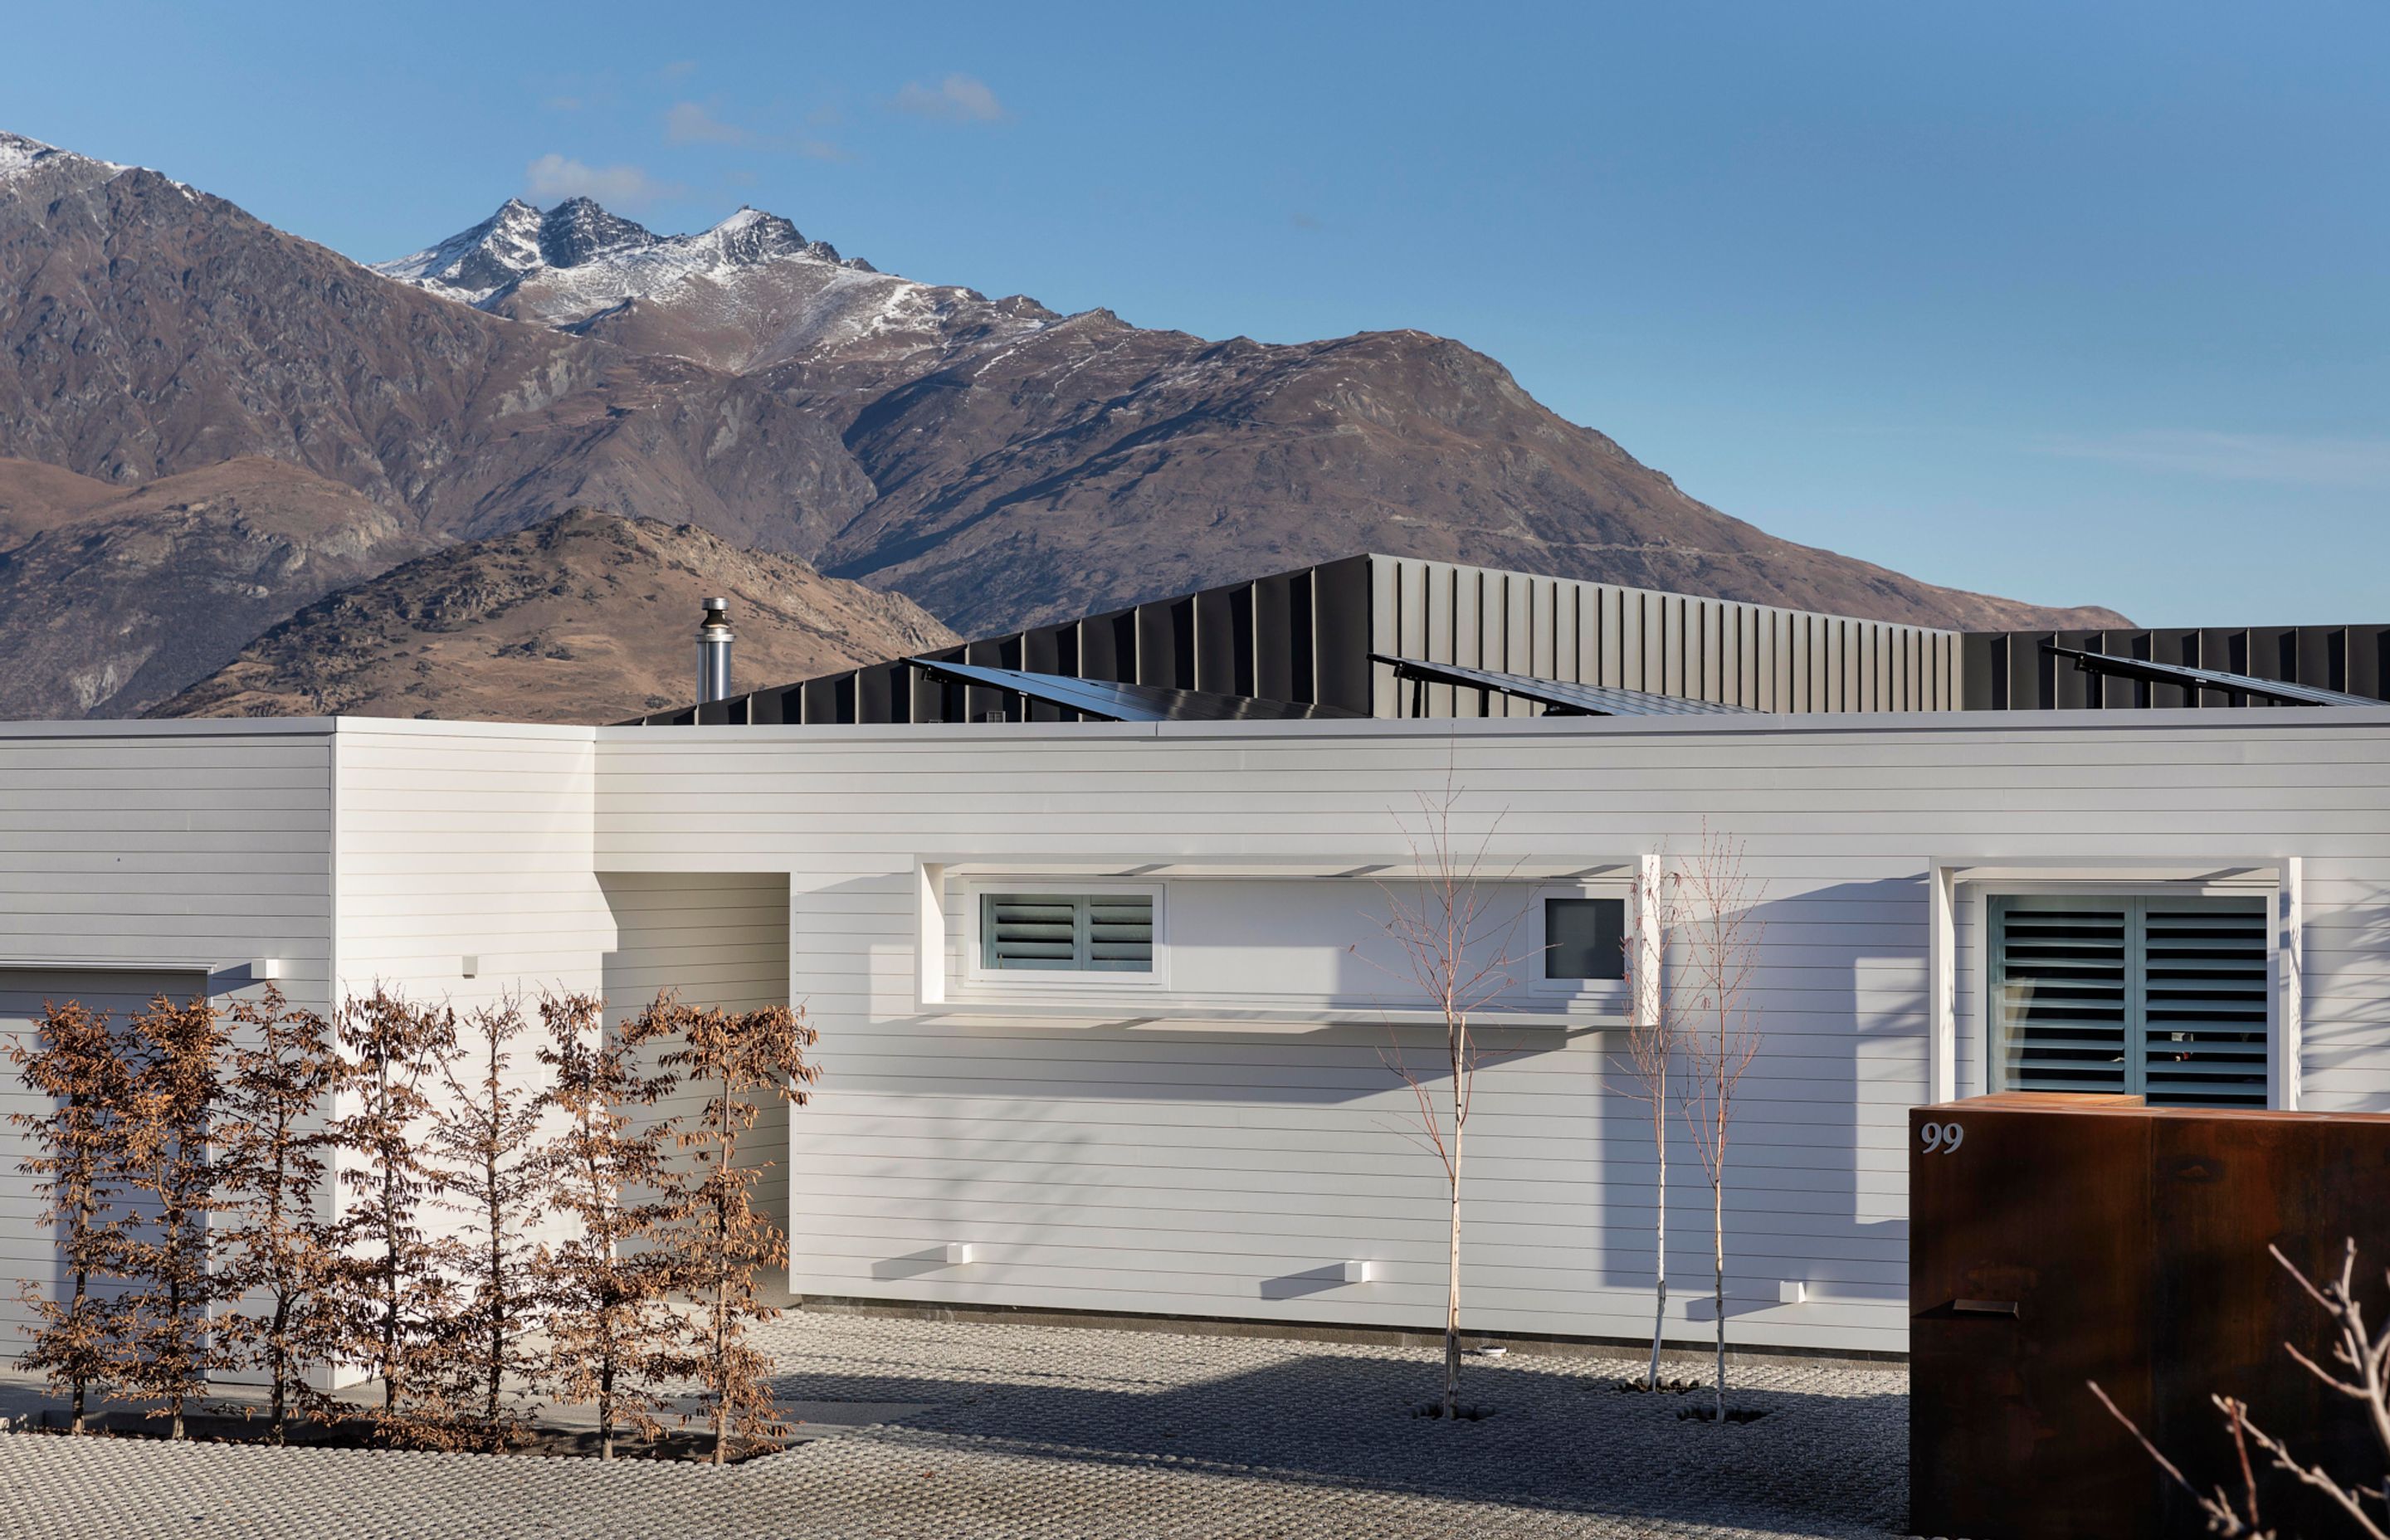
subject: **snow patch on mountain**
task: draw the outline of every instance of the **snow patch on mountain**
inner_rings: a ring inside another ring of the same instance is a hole
[[[885,273],[803,234],[783,217],[747,206],[700,233],[660,236],[581,197],[545,212],[512,199],[485,221],[428,249],[375,266],[373,271],[475,307],[576,332],[617,338],[645,351],[675,353],[712,366],[743,372],[793,360],[852,356],[858,350],[879,358],[941,351],[957,337],[1036,329],[1054,317],[1025,300],[994,303],[969,289],[928,285]]]
[[[771,262],[791,260],[869,271],[867,264],[843,263],[833,247],[805,240],[789,220],[744,207],[707,231],[661,237],[633,221],[612,214],[588,198],[575,198],[544,212],[519,199],[509,199],[490,218],[428,249],[373,266],[373,270],[475,306],[494,310],[535,280],[539,290],[538,317],[559,326],[570,326],[631,298],[660,299],[693,277],[722,277]]]
[[[24,135],[0,131],[0,182],[11,179],[47,163],[71,164],[79,163],[111,172],[121,172],[131,168],[77,154]]]

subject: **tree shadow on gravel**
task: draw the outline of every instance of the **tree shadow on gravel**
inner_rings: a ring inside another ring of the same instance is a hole
[[[887,1425],[915,1434],[960,1436],[1013,1456],[1219,1472],[1251,1480],[1356,1488],[1551,1510],[1834,1536],[1906,1533],[1908,1407],[1901,1390],[1846,1394],[1758,1388],[1730,1391],[1732,1405],[1766,1411],[1757,1421],[1723,1427],[1678,1418],[1679,1398],[1613,1394],[1614,1379],[1590,1366],[1555,1358],[1470,1366],[1463,1394],[1494,1413],[1483,1420],[1450,1423],[1412,1415],[1437,1386],[1431,1364],[1308,1354],[1198,1384],[1114,1380],[1111,1387],[1001,1375],[985,1383],[922,1376],[893,1364],[887,1372],[796,1372],[775,1382],[786,1398],[938,1403],[935,1409]]]

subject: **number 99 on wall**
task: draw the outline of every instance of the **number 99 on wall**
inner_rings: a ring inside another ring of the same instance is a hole
[[[1959,1149],[1964,1138],[1964,1128],[1956,1122],[1944,1123],[1927,1122],[1920,1126],[1920,1138],[1925,1153],[1953,1153]]]

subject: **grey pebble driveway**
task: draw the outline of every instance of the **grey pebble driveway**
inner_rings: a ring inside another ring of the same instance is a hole
[[[875,1426],[827,1428],[802,1447],[723,1470],[689,1466],[0,1435],[0,1534],[50,1540],[277,1536],[300,1540],[395,1537],[1201,1536],[1832,1536],[1899,1534],[1906,1499],[1906,1374],[1778,1361],[1741,1368],[1736,1404],[1767,1409],[1760,1421],[1720,1429],[1677,1418],[1688,1398],[1616,1393],[1625,1362],[1522,1354],[1468,1366],[1465,1394],[1496,1409],[1484,1421],[1447,1424],[1408,1414],[1434,1390],[1438,1355],[1426,1350],[1075,1328],[790,1315],[766,1329],[790,1398],[826,1403],[901,1403],[906,1415]]]

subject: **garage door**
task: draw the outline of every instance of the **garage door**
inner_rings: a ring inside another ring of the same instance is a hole
[[[37,1221],[42,1204],[32,1192],[35,1179],[21,1170],[21,1162],[35,1146],[29,1132],[0,1121],[0,1359],[13,1359],[25,1349],[24,1328],[32,1315],[20,1301],[19,1279],[29,1280],[45,1291],[54,1290],[62,1273],[51,1234]],[[205,988],[204,974],[0,969],[0,1037],[30,1048],[45,1001],[77,1001],[120,1022],[161,992],[186,1000]],[[13,1065],[0,1059],[0,1114],[45,1111],[49,1101],[30,1092]]]

